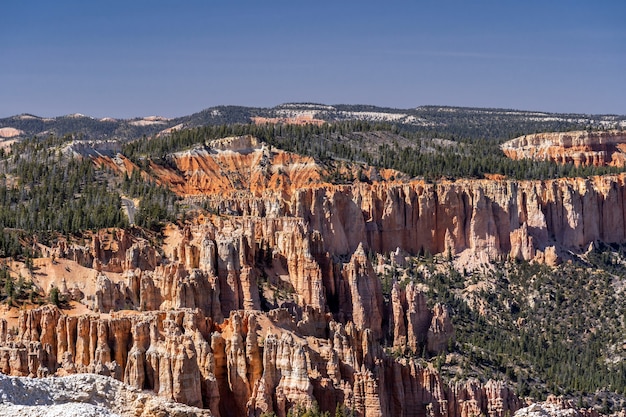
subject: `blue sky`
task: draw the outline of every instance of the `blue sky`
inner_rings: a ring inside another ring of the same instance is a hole
[[[221,104],[269,107],[286,102],[316,102],[330,104],[367,104],[404,108],[428,104],[510,108],[559,112],[626,114],[626,1],[506,1],[338,1],[212,1],[159,0],[59,1],[4,0],[0,8],[0,117],[23,113],[54,116],[78,112],[97,117],[130,117],[156,114],[170,117],[183,115]]]

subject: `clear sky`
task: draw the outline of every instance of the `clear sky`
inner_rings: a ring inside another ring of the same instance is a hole
[[[404,108],[428,104],[507,108],[561,112],[626,114],[626,0],[419,1],[287,0],[149,0],[60,0],[54,1],[2,0],[0,26],[0,118],[25,112],[50,117],[77,112],[97,117],[180,116],[221,104],[269,107],[286,102],[315,102],[329,104],[366,104]]]

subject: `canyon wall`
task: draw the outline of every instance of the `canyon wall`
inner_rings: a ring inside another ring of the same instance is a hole
[[[467,180],[429,184],[418,181],[396,184],[383,183],[346,185],[296,189],[292,195],[274,202],[281,207],[275,210],[276,216],[301,219],[310,234],[321,236],[321,250],[333,255],[350,256],[361,243],[366,251],[388,253],[398,248],[412,254],[431,253],[471,254],[485,261],[500,256],[509,256],[523,260],[545,259],[546,252],[555,253],[556,249],[579,250],[597,240],[612,243],[624,242],[625,235],[625,178],[624,174],[584,179],[561,179],[541,181]],[[226,210],[235,215],[256,217],[273,200],[243,199],[213,200],[216,210]]]
[[[330,168],[319,164],[311,158],[271,149],[258,143],[253,137],[237,137],[223,140],[170,156],[171,163],[166,166],[153,166],[151,173],[158,182],[167,186],[193,204],[202,203],[215,213],[232,218],[244,216],[257,224],[256,230],[263,230],[262,219],[280,229],[279,223],[288,217],[291,229],[295,220],[307,240],[316,242],[312,255],[349,256],[362,244],[366,252],[389,252],[399,248],[411,254],[428,253],[468,254],[484,262],[499,256],[528,260],[557,261],[560,249],[579,250],[593,241],[620,242],[624,240],[624,176],[594,177],[590,179],[562,179],[542,181],[464,180],[431,184],[420,181],[384,181],[380,171],[347,165],[340,169],[351,175],[358,171],[365,182],[356,181],[348,185],[333,185],[326,182]],[[509,149],[536,148],[541,144],[557,142],[562,146],[593,143],[614,144],[626,139],[620,131],[605,132],[574,132],[530,135],[508,143]],[[274,242],[273,230],[264,230],[262,238],[267,242]]]

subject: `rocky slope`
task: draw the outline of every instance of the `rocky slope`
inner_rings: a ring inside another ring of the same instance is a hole
[[[554,396],[549,396],[545,402],[530,405],[519,410],[515,413],[514,417],[540,417],[544,416],[548,417],[593,417],[598,415],[598,413],[591,409],[576,409],[571,402]],[[617,415],[624,415],[623,411]]]
[[[211,417],[210,411],[174,403],[152,395],[142,393],[111,378],[92,374],[79,374],[65,377],[37,379],[5,376],[0,374],[0,416],[47,417],[59,416],[71,417],[153,417],[165,415],[175,417]]]
[[[141,170],[141,175],[146,179],[152,179],[183,197],[196,197],[196,201],[206,198],[223,202],[222,207],[227,209],[229,201],[242,199],[277,200],[274,204],[280,204],[280,199],[290,196],[298,189],[330,185],[329,179],[332,175],[355,179],[359,175],[363,180],[372,181],[388,180],[390,178],[407,179],[406,175],[392,169],[378,169],[361,164],[339,163],[332,165],[323,165],[311,158],[273,148],[248,135],[214,140],[187,150],[170,154],[162,161],[150,161],[148,168]],[[97,166],[104,166],[121,174],[130,174],[140,168],[119,152],[114,158],[100,153],[96,157],[83,151],[82,155],[90,155]]]
[[[540,133],[522,136],[504,143],[501,147],[504,153],[509,157],[513,159],[527,158],[541,160],[550,160],[560,163],[572,163],[577,166],[604,166],[608,165],[622,167],[626,164],[626,132],[614,130],[612,131],[579,131],[552,133]]]

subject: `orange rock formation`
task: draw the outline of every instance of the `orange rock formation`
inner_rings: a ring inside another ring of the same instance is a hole
[[[527,135],[508,141],[502,145],[502,150],[509,158],[516,159],[526,158],[540,160],[550,160],[560,163],[572,163],[577,166],[604,166],[609,165],[623,167],[626,162],[626,133],[621,131],[605,131],[599,132],[575,131],[574,132],[542,133]]]

